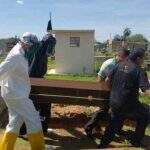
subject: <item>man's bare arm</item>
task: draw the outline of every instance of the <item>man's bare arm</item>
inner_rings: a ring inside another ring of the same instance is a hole
[[[139,92],[141,96],[146,96],[150,97],[150,89],[146,90],[143,92],[142,92],[140,88]]]
[[[111,88],[111,83],[108,77],[105,79],[105,82],[109,88],[110,90]]]
[[[102,77],[98,75],[97,78],[97,82],[101,82],[106,80]]]
[[[150,89],[149,89],[145,91],[144,94],[145,96],[149,96],[150,98]]]

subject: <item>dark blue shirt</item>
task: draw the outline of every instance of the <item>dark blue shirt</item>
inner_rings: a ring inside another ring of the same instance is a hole
[[[150,87],[150,86],[146,72],[139,66],[130,60],[128,59],[124,61],[124,62],[117,65],[110,74],[109,77],[110,82],[112,87],[110,98],[110,103],[112,110],[121,112],[127,112],[133,109],[139,102],[139,87],[144,93],[144,91],[149,89]]]

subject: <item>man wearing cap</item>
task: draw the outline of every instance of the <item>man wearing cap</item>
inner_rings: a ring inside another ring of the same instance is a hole
[[[120,49],[119,49],[115,58],[111,58],[105,61],[102,65],[99,72],[98,73],[98,82],[105,87],[108,87],[105,85],[107,85],[105,81],[105,79],[106,79],[110,71],[113,70],[113,69],[117,64],[122,62],[123,61],[127,58],[129,54],[129,50],[125,49],[126,48],[122,48]],[[95,128],[99,127],[100,121],[109,118],[109,113],[108,115],[109,107],[109,102],[108,100],[108,105],[106,105],[95,113],[85,126],[85,131],[88,137],[93,138],[92,135],[92,130]],[[120,129],[121,131],[121,128]]]
[[[111,115],[111,119],[109,124],[106,129],[104,134],[101,140],[101,145],[100,143],[99,148],[103,148],[107,147],[109,143],[113,140],[114,137],[116,132],[120,127],[123,124],[124,120],[130,116],[134,117],[133,118],[136,122],[136,127],[135,132],[133,136],[130,140],[132,141],[130,141],[132,145],[137,147],[141,146],[141,142],[143,137],[144,137],[146,127],[148,126],[149,122],[149,111],[139,100],[139,89],[140,89],[148,96],[150,96],[150,84],[148,80],[146,72],[141,68],[142,63],[143,65],[145,52],[142,48],[138,49],[132,50],[130,54],[128,59],[121,63],[116,66],[111,72],[108,78],[109,83],[111,88],[110,101]]]
[[[28,62],[25,57],[25,53],[35,40],[36,36],[31,33],[27,32],[28,33],[24,33],[22,38],[19,43],[16,44],[9,53],[6,58],[0,65],[0,69],[1,91],[1,95],[3,98],[8,108],[9,116],[9,122],[6,128],[5,134],[4,135],[1,141],[0,148],[0,150],[13,150],[14,148],[15,143],[18,136],[21,125],[22,125],[24,121],[27,127],[28,137],[31,146],[31,150],[45,150],[45,146],[43,134],[40,120],[38,112],[36,111],[32,102],[29,98],[30,91],[31,87],[30,82],[28,71],[29,71],[28,64]]]

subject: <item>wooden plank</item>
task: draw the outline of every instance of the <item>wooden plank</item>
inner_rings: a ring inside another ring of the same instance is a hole
[[[31,83],[32,87],[31,92],[33,94],[43,94],[60,95],[75,96],[79,96],[83,97],[92,96],[96,98],[100,97],[101,98],[108,98],[109,96],[109,90],[105,83],[100,83],[102,84],[98,83],[80,82],[78,81],[58,81],[54,80],[48,81],[43,79],[35,78],[31,78]]]
[[[32,87],[31,93],[34,94],[44,94],[57,95],[61,95],[74,96],[78,96],[85,97],[92,96],[96,98],[108,98],[109,96],[109,92],[107,91],[88,90],[84,89],[75,89],[63,88],[47,87],[38,87],[34,86],[36,87]]]
[[[106,86],[105,82],[101,83],[93,82],[95,83],[91,82],[88,82],[74,81],[57,80],[47,80],[39,78],[30,78],[31,82],[31,85],[35,87],[36,86],[45,87],[50,88],[48,87],[61,88],[76,89],[97,90],[99,91],[103,90],[105,91],[109,91],[109,89],[107,85]]]
[[[83,97],[67,96],[52,95],[38,94],[34,95],[34,94],[29,95],[32,97],[30,98],[35,100],[36,98],[36,102],[39,103],[56,103],[63,104],[78,105],[94,106],[103,106],[107,104],[108,104],[109,101],[105,99],[96,98],[92,98],[92,99],[87,97]]]

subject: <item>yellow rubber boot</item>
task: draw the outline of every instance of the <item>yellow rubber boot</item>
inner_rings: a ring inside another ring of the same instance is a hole
[[[44,136],[42,131],[39,132],[31,134],[28,134],[28,139],[30,143],[31,149],[32,150],[45,150],[45,145]]]
[[[17,134],[10,132],[5,132],[0,144],[0,150],[14,150],[14,146],[18,136]]]

